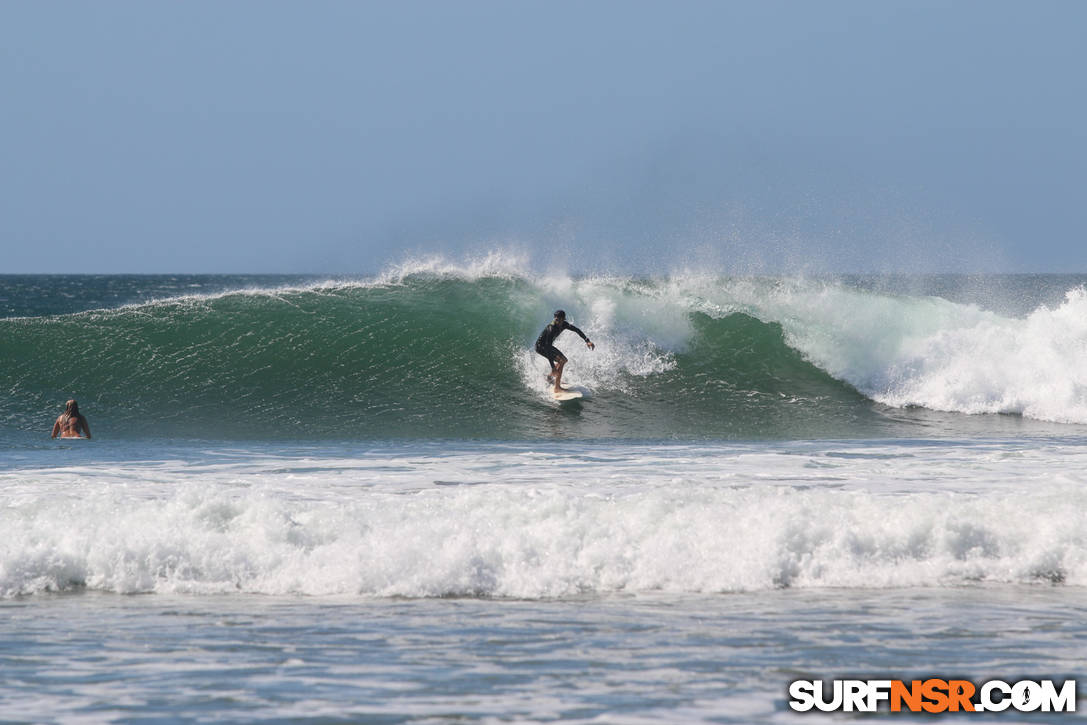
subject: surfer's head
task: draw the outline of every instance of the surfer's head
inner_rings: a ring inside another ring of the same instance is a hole
[[[559,309],[554,312],[554,322],[559,323],[565,320],[566,314],[564,310]]]
[[[66,402],[65,415],[71,417],[79,415],[78,405],[76,400],[71,399]]]

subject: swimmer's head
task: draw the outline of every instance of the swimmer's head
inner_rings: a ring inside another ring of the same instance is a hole
[[[65,415],[72,416],[79,415],[78,405],[76,399],[71,399],[66,402]]]

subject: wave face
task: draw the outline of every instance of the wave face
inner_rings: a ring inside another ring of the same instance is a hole
[[[1087,290],[1073,286],[1060,302],[1013,315],[935,296],[885,292],[850,282],[682,274],[661,278],[534,276],[514,265],[489,263],[470,267],[432,263],[399,268],[372,280],[229,288],[211,294],[179,295],[91,310],[0,319],[3,353],[1,419],[9,430],[47,430],[66,397],[76,397],[98,437],[354,439],[421,437],[520,439],[563,437],[598,438],[806,438],[896,435],[948,424],[936,411],[958,414],[1013,413],[1016,422],[988,420],[982,428],[1025,424],[1023,418],[1065,424],[1087,424]],[[598,344],[591,352],[570,332],[556,343],[570,358],[565,380],[592,391],[585,402],[559,407],[544,392],[545,360],[531,351],[535,337],[558,306]]]

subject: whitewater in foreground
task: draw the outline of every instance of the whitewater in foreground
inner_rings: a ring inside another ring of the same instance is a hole
[[[799,279],[674,275],[664,278],[535,276],[517,264],[494,258],[478,265],[411,264],[365,280],[202,277],[0,277],[3,347],[0,474],[0,719],[13,721],[250,720],[401,722],[772,722],[819,718],[787,708],[787,684],[795,679],[964,677],[971,680],[1087,679],[1083,664],[1087,578],[1086,279],[1057,276]],[[572,381],[592,389],[591,399],[566,407],[548,401],[530,342],[558,305],[598,343],[595,353],[566,341]],[[48,429],[66,397],[77,397],[95,432],[95,441],[49,441]],[[1060,714],[993,713],[973,719],[1007,722],[1068,720]]]

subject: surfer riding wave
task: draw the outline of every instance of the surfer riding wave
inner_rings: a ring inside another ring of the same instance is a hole
[[[589,339],[580,329],[567,321],[565,311],[560,309],[555,311],[553,320],[542,331],[535,343],[535,351],[549,360],[552,372],[545,377],[549,383],[553,383],[553,393],[562,393],[561,380],[564,367],[568,360],[564,354],[554,346],[554,340],[565,330],[569,330],[579,335],[585,342],[589,349],[594,349],[595,345]]]

